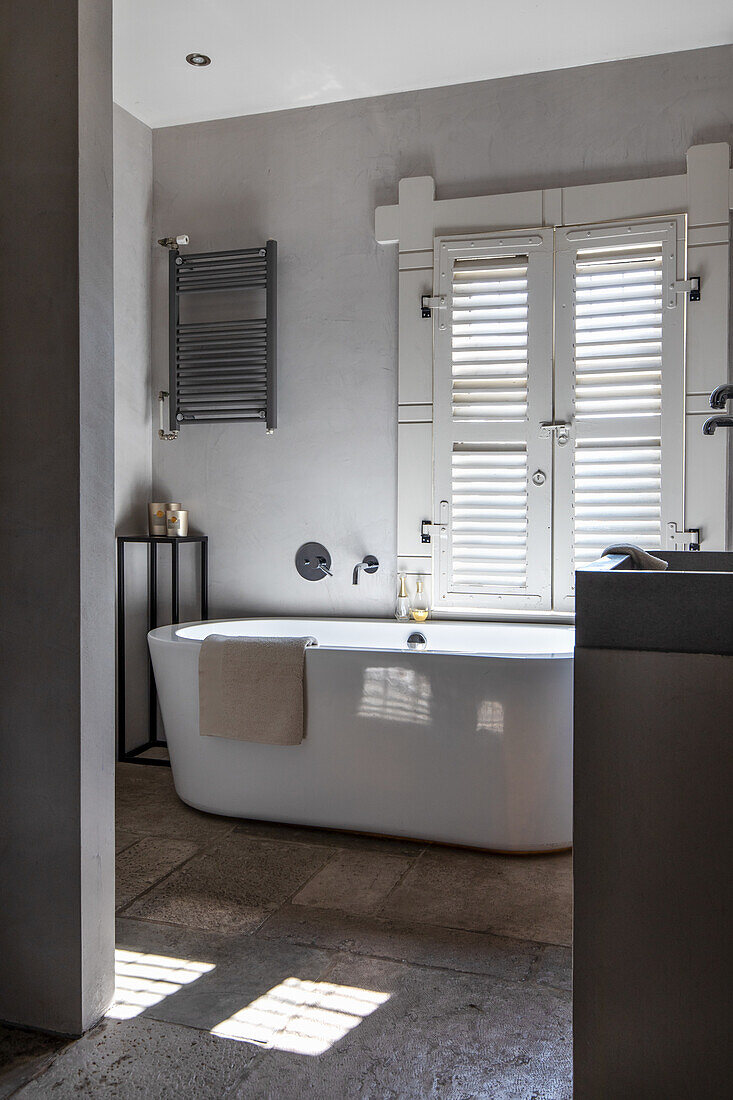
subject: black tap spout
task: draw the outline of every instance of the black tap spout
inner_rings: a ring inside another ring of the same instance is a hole
[[[733,416],[723,416],[717,415],[709,418],[704,422],[702,429],[704,435],[712,436],[718,427],[722,427],[729,428],[733,427]]]
[[[733,385],[729,384],[724,384],[719,386],[711,393],[709,401],[711,408],[717,410],[724,410],[728,401],[733,400]]]

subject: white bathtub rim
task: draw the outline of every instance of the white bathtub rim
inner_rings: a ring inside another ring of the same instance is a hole
[[[517,628],[533,631],[560,631],[569,638],[568,648],[555,651],[539,651],[506,652],[469,649],[444,649],[430,646],[424,650],[411,648],[406,645],[390,646],[381,644],[377,646],[355,645],[327,645],[320,642],[309,653],[320,651],[334,652],[343,651],[355,652],[416,653],[422,656],[466,657],[508,660],[572,660],[574,655],[574,626],[566,624],[524,623],[466,620],[430,620],[426,623],[400,623],[396,620],[380,618],[350,618],[338,616],[258,616],[218,619],[194,620],[155,628],[148,633],[148,641],[154,643],[172,643],[178,646],[201,647],[203,639],[186,637],[181,631],[202,626],[225,626],[238,623],[272,623],[286,621],[302,624],[331,624],[335,622],[357,626],[364,624],[371,625],[379,623],[395,627],[409,628],[412,633],[435,626],[458,629],[462,627]]]

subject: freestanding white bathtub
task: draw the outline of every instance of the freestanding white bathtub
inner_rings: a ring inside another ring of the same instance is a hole
[[[421,625],[379,620],[247,619],[186,624],[155,629],[148,636],[176,789],[183,801],[201,810],[226,815],[415,838],[515,853],[557,850],[571,845],[573,627],[429,621]],[[198,659],[202,640],[211,633],[241,636],[315,636],[319,646],[305,651],[306,736],[300,746],[284,747],[199,736],[198,719]],[[427,639],[424,649],[411,650],[407,638],[416,633]]]

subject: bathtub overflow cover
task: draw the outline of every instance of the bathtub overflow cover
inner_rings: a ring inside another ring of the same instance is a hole
[[[424,634],[418,632],[414,632],[409,635],[407,642],[408,647],[412,649],[421,649],[427,647],[427,640]]]

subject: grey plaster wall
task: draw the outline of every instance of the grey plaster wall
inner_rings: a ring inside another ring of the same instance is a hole
[[[147,529],[147,501],[151,499],[152,475],[153,394],[151,372],[152,157],[152,131],[146,125],[115,104],[113,120],[114,152],[115,411],[115,521],[117,534],[145,533]],[[128,749],[148,740],[147,647],[146,548],[128,547],[126,575],[126,732]]]
[[[212,613],[291,612],[333,614],[389,614],[393,605],[395,554],[397,279],[395,250],[375,245],[372,220],[376,204],[396,202],[398,179],[412,175],[433,174],[440,198],[683,172],[686,149],[695,142],[733,140],[733,48],[705,50],[163,129],[154,132],[154,234],[189,232],[195,251],[256,244],[274,236],[280,249],[280,427],[272,438],[255,425],[190,426],[176,443],[154,443],[154,485],[162,497],[183,498],[196,525],[211,535]],[[325,542],[334,556],[335,579],[309,585],[296,575],[291,560],[300,542],[313,538]],[[162,254],[154,264],[154,373],[157,385],[166,379],[166,272]],[[354,589],[350,582],[351,566],[366,552],[376,553],[384,568]]]
[[[0,73],[0,155],[3,195],[0,217],[5,260],[0,271],[2,394],[0,405],[0,488],[6,516],[0,534],[0,672],[3,702],[0,721],[0,1020],[76,1035],[100,1018],[113,990],[114,899],[113,766],[114,691],[112,193],[111,124],[111,0],[84,0],[59,6],[41,0],[1,7],[2,40],[14,42]]]

